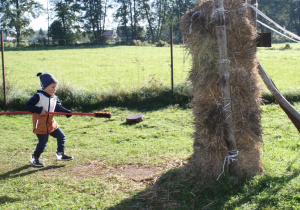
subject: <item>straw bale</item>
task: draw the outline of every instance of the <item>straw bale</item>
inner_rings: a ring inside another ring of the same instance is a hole
[[[195,121],[194,146],[194,152],[190,160],[190,165],[193,170],[203,178],[216,178],[222,173],[224,160],[228,153],[223,136],[222,101],[222,96],[219,83],[218,62],[218,51],[217,40],[215,31],[216,27],[215,22],[212,16],[214,5],[213,1],[200,0],[198,5],[194,9],[190,10],[182,17],[180,25],[186,47],[188,48],[192,57],[192,69],[190,73],[189,78],[192,84],[192,90],[193,98],[191,103],[193,110]],[[227,36],[228,54],[228,58],[230,61],[230,75],[232,106],[232,112],[236,142],[239,153],[238,158],[238,175],[242,178],[246,175],[252,176],[263,171],[261,156],[262,130],[260,122],[261,120],[261,93],[262,87],[259,82],[256,58],[256,41],[257,33],[256,28],[252,26],[246,14],[246,9],[240,1],[234,0],[224,0],[224,7],[227,11],[225,15],[225,20]]]

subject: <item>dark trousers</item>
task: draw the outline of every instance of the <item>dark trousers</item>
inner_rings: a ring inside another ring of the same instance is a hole
[[[46,149],[49,136],[50,135],[55,138],[57,139],[57,152],[64,152],[66,137],[62,130],[59,128],[53,132],[49,134],[36,134],[38,138],[39,141],[34,152],[34,156],[36,157],[40,157],[40,156],[45,150]]]

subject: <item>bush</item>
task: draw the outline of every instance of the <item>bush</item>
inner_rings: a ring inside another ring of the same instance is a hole
[[[290,45],[288,44],[286,44],[285,47],[282,48],[282,50],[287,50],[292,49]]]
[[[133,40],[133,45],[136,46],[142,46],[142,41],[140,40]]]
[[[158,41],[160,42],[155,42],[155,46],[158,47],[167,47],[168,45],[168,43],[164,41],[160,40]]]
[[[4,49],[7,48],[12,48],[17,47],[15,46],[17,45],[12,42],[4,42]]]
[[[149,46],[149,45],[148,41],[141,42],[143,41],[140,40],[133,40],[133,45],[136,46]]]

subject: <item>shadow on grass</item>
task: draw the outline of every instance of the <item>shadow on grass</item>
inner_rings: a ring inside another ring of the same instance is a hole
[[[2,174],[0,174],[0,176],[2,180],[10,178],[14,178],[26,176],[37,172],[40,171],[44,171],[64,167],[64,165],[58,166],[49,166],[41,168],[37,168],[32,166],[33,165],[27,165],[15,169],[6,173]],[[26,171],[27,172],[22,172],[22,171]],[[32,170],[27,170],[30,169]]]
[[[11,203],[19,201],[21,201],[21,199],[14,198],[7,196],[0,196],[0,204]]]
[[[203,180],[199,180],[199,177],[192,175],[191,171],[186,167],[172,169],[163,174],[158,181],[148,188],[134,196],[125,200],[118,204],[110,208],[110,210],[121,209],[233,209],[243,207],[247,208],[247,205],[253,203],[256,209],[273,208],[279,208],[278,204],[284,199],[277,193],[284,188],[292,180],[298,177],[300,170],[292,171],[288,171],[281,176],[259,175],[253,178],[241,182],[235,186],[231,185],[229,177],[225,177],[218,182],[203,182]]]

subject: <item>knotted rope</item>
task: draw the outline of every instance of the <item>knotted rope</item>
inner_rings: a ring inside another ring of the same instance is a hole
[[[238,156],[239,152],[238,150],[230,150],[232,151],[228,151],[228,155],[226,156],[225,156],[223,165],[223,169],[220,175],[218,176],[217,180],[217,182],[223,173],[224,173],[225,169],[226,159],[227,161],[228,166],[230,163],[230,161],[236,161],[239,159],[235,158]]]

